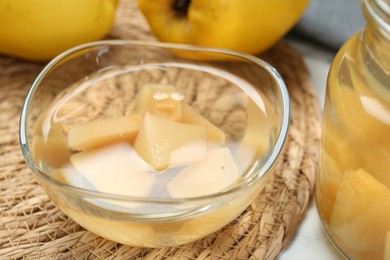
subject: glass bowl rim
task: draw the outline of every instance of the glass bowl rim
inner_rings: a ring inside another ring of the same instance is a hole
[[[269,171],[274,165],[281,152],[287,137],[290,123],[290,100],[287,88],[282,77],[276,69],[266,61],[252,55],[231,50],[182,44],[133,40],[104,40],[91,42],[79,45],[65,51],[54,58],[45,66],[33,82],[26,95],[20,116],[19,131],[19,139],[22,152],[25,161],[35,175],[60,189],[65,189],[70,191],[74,194],[128,202],[156,203],[167,204],[178,204],[214,200],[235,194],[250,187],[268,175]],[[27,116],[29,107],[35,92],[46,75],[61,62],[71,55],[89,48],[99,47],[100,46],[130,46],[151,47],[164,49],[187,50],[203,52],[208,52],[227,55],[245,60],[250,62],[265,69],[275,81],[282,99],[282,106],[283,115],[279,133],[277,135],[277,139],[266,162],[262,164],[260,168],[255,170],[263,172],[248,180],[250,181],[240,183],[220,192],[214,193],[207,195],[184,198],[166,198],[146,197],[128,196],[101,192],[65,184],[52,178],[43,172],[35,162],[29,148],[27,140]]]

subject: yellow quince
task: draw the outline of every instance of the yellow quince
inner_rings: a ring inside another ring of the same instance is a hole
[[[139,7],[148,21],[155,36],[160,40],[164,42],[169,42],[190,44],[209,47],[224,48],[253,54],[257,54],[265,50],[270,47],[282,37],[299,19],[308,5],[309,0],[232,0],[230,1],[222,0],[138,0]],[[199,54],[194,54],[190,55],[189,52],[179,52],[184,56],[196,56],[191,58],[199,58]]]
[[[112,26],[115,16],[115,12],[118,0],[7,0],[0,0],[0,53],[17,57],[29,60],[38,60],[42,61],[50,59],[69,48],[83,43],[100,39],[105,36]]]

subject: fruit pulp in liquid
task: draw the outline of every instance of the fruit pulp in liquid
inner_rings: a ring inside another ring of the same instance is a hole
[[[359,40],[359,34],[348,41],[337,55],[329,73],[324,113],[322,145],[316,191],[317,207],[324,226],[329,236],[341,251],[348,257],[355,259],[389,259],[390,255],[390,140],[390,99],[389,76],[385,74],[376,65],[363,61],[368,60],[370,54],[364,51]]]
[[[129,68],[124,68],[90,78],[67,89],[56,98],[48,111],[40,118],[34,138],[34,157],[45,173],[65,184],[113,195],[174,199],[183,194],[179,186],[185,184],[190,188],[185,191],[183,196],[200,196],[215,193],[253,177],[257,173],[250,170],[266,160],[275,141],[277,120],[269,101],[263,94],[249,99],[247,83],[234,78],[221,82],[220,78],[198,67],[192,68],[192,74],[199,74],[199,77],[211,77],[208,84],[202,86],[203,92],[187,82],[175,82],[185,97],[183,101],[196,108],[201,114],[225,133],[226,141],[222,144],[208,143],[205,154],[217,152],[226,160],[226,165],[210,165],[215,159],[202,165],[205,159],[183,163],[160,172],[152,168],[140,158],[130,144],[125,141],[106,145],[93,150],[93,156],[79,160],[74,159],[81,153],[68,147],[67,140],[69,130],[73,127],[101,118],[109,118],[135,114],[135,100],[140,87],[144,84],[153,83],[171,73],[175,75],[182,70],[184,65],[177,65],[163,71],[157,66],[144,67],[140,70]],[[216,201],[206,206],[199,203],[193,203],[178,205],[167,205],[138,201],[117,200],[105,197],[101,198],[91,197],[80,198],[69,193],[73,200],[65,202],[56,198],[59,194],[46,185],[46,190],[61,209],[81,225],[94,232],[112,240],[127,244],[143,246],[168,246],[186,243],[213,232],[229,222],[251,202],[267,181],[265,177],[262,183],[245,191],[239,198],[228,197],[226,202]],[[203,171],[208,168],[214,169],[223,168],[233,163],[238,175],[233,177],[223,186],[217,186],[225,180],[216,178],[216,173]],[[196,193],[209,183],[214,183],[206,193]],[[200,154],[192,150],[187,157],[192,158]],[[182,175],[189,168],[193,169],[192,174]],[[137,174],[126,174],[133,170],[135,164]],[[197,173],[196,169],[204,170]],[[218,75],[218,69],[213,72]]]

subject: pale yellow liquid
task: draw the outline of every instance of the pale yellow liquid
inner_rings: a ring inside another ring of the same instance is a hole
[[[367,53],[361,51],[358,34],[341,49],[336,58],[329,73],[327,93],[324,114],[323,136],[316,193],[317,205],[320,216],[326,230],[339,249],[347,256],[354,259],[389,259],[390,255],[390,139],[390,84],[389,77],[370,64],[365,63]]]
[[[228,196],[221,201],[211,200],[207,206],[199,202],[175,205],[117,200],[106,198],[96,198],[92,196],[79,197],[66,190],[57,190],[44,184],[45,188],[53,200],[63,211],[88,230],[114,241],[135,246],[155,247],[179,245],[195,240],[217,230],[228,223],[246,208],[266,183],[268,178],[264,178],[262,182],[243,192],[238,197]],[[120,70],[108,77],[104,76],[93,78],[74,86],[60,94],[46,113],[40,118],[34,139],[34,148],[35,158],[44,171],[62,183],[97,191],[93,179],[86,182],[83,172],[72,171],[71,177],[62,169],[68,169],[72,164],[70,158],[78,152],[67,148],[66,140],[68,128],[99,118],[115,117],[133,113],[137,85],[131,82],[144,81],[137,84],[150,83],[152,77],[159,78],[161,72],[152,69],[146,75],[138,71]],[[220,147],[229,149],[239,170],[239,176],[230,186],[244,182],[255,174],[249,170],[266,160],[275,139],[276,118],[270,107],[270,102],[264,97],[259,95],[256,101],[249,99],[245,102],[229,104],[229,93],[242,90],[230,82],[220,82],[216,81],[216,86],[219,90],[210,89],[206,101],[204,109],[199,112],[225,132],[228,141]],[[168,181],[189,165],[185,165],[177,169],[168,169],[163,172],[154,171],[149,168],[145,171],[154,181],[152,190],[138,196],[158,198],[172,198],[166,186]],[[214,180],[211,172],[204,178],[204,184]],[[219,107],[219,114],[209,112],[216,103]],[[137,195],[132,194],[118,193],[114,190],[111,195]],[[119,161],[112,170],[123,167]],[[118,182],[118,190],[127,184]],[[226,98],[225,102],[217,102],[221,96]],[[248,153],[248,149],[241,149],[242,145],[252,151]],[[108,172],[106,179],[114,175]],[[113,183],[109,178],[106,183]],[[225,121],[217,121],[223,117]],[[260,106],[254,104],[261,102]],[[230,85],[226,90],[226,85]]]

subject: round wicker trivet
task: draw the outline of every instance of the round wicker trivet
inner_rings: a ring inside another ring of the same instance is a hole
[[[276,46],[261,56],[277,68],[283,77],[289,89],[291,100],[291,125],[289,135],[274,177],[249,208],[235,220],[221,230],[198,241],[175,248],[149,249],[126,246],[106,240],[85,230],[71,220],[55,207],[37,183],[23,160],[19,145],[18,134],[19,115],[27,89],[45,64],[25,62],[11,58],[0,56],[0,204],[0,258],[53,259],[96,259],[263,259],[275,259],[291,239],[310,202],[313,191],[319,148],[320,126],[320,112],[316,96],[304,63],[300,55],[286,44],[279,42]],[[154,40],[145,21],[133,1],[122,0],[117,16],[117,22],[111,33],[111,38]]]

